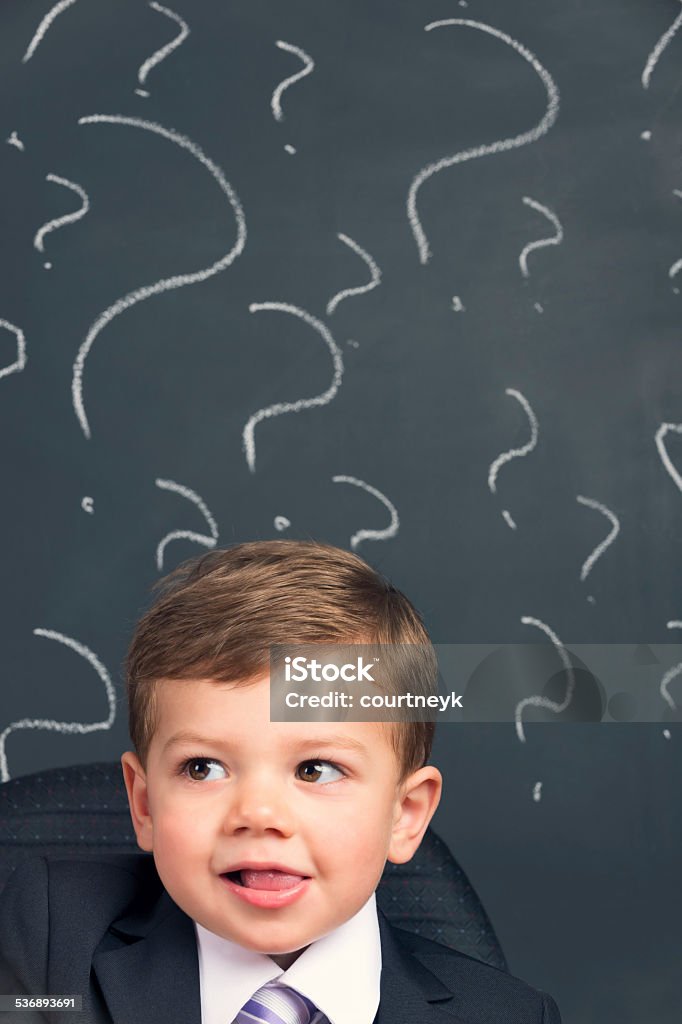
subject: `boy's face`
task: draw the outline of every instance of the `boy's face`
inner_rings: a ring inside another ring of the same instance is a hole
[[[242,686],[202,680],[165,680],[157,684],[158,723],[148,754],[146,773],[133,753],[123,754],[123,769],[139,846],[153,853],[159,876],[174,901],[196,922],[245,948],[272,955],[297,953],[356,914],[375,889],[387,859],[400,863],[411,858],[437,805],[442,781],[436,768],[424,767],[399,784],[399,766],[385,725],[366,722],[271,722],[268,676]],[[296,957],[279,957],[284,967]]]

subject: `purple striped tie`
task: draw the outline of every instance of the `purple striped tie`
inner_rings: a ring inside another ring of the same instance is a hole
[[[316,1006],[308,999],[293,989],[276,982],[270,982],[258,989],[237,1014],[234,1024],[309,1024],[316,1013]]]

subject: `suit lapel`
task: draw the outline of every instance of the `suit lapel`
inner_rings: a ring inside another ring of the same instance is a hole
[[[93,969],[114,1024],[166,1024],[174,1019],[185,1024],[200,1024],[201,1012],[198,956],[193,923],[163,891],[149,915],[134,915],[114,922],[107,937],[106,948],[103,942],[93,958]]]
[[[201,1008],[198,959],[195,931],[191,919],[179,909],[163,890],[150,912],[141,912],[115,921],[93,958],[93,969],[112,1020],[117,1024],[167,1024],[170,1019],[188,1024],[201,1024]],[[412,954],[401,946],[385,916],[379,912],[382,958],[379,1007],[374,1024],[467,1024],[448,1006],[454,994]]]
[[[425,967],[408,951],[401,947],[394,935],[394,931],[383,914],[379,912],[379,921],[382,951],[382,967],[380,987],[380,1005],[374,1024],[467,1024],[458,1016],[449,1008],[454,994],[430,971]]]

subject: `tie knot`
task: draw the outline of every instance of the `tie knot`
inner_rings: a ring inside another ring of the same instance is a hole
[[[242,1008],[236,1018],[235,1024],[309,1024],[316,1011],[315,1005],[307,998],[290,987],[274,981],[270,982],[258,989]]]

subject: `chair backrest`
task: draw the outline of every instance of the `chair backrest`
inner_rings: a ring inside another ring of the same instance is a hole
[[[138,851],[130,817],[120,764],[116,762],[103,762],[55,769],[17,778],[0,785],[0,890],[17,863],[31,856],[49,855],[65,859],[93,858]],[[507,970],[505,958],[487,914],[463,871],[443,841],[429,828],[416,855],[410,862],[401,865],[387,864],[377,891],[377,903],[392,924],[467,954],[503,970]]]

